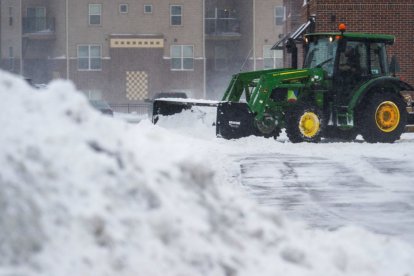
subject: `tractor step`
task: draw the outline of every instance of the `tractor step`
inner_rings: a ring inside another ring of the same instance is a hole
[[[405,132],[414,132],[414,125],[406,125],[405,130]]]
[[[408,116],[407,120],[407,124],[405,128],[405,132],[414,132],[414,107],[412,106],[408,107],[407,108]]]

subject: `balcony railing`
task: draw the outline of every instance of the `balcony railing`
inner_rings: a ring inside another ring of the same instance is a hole
[[[232,35],[240,35],[240,20],[236,18],[206,18],[205,33],[208,35],[215,35],[219,36]]]
[[[23,33],[25,34],[50,33],[54,33],[55,31],[55,18],[43,17],[26,17],[24,18],[23,19]]]

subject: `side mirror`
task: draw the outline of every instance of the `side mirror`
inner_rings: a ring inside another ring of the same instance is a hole
[[[394,77],[396,74],[396,73],[400,72],[400,68],[397,57],[394,54],[391,59],[391,61],[389,67],[390,72]]]

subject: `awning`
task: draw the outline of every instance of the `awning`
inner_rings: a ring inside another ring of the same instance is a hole
[[[271,49],[274,50],[283,50],[286,45],[286,42],[291,39],[295,41],[306,32],[307,29],[314,24],[315,20],[316,19],[312,17],[305,23],[304,23],[297,28],[293,33],[290,33],[285,36],[275,44],[273,45]]]
[[[286,42],[290,37],[290,33],[289,33],[286,35],[275,44],[272,46],[271,50],[283,50],[284,47]]]

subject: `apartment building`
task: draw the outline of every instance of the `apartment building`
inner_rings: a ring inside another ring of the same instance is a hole
[[[283,31],[283,26],[285,19],[285,10],[281,1],[277,0],[247,0],[243,1],[233,0],[206,0],[205,15],[205,29],[206,61],[207,89],[209,94],[215,98],[219,98],[228,84],[232,74],[242,71],[255,70],[259,70],[269,68],[277,68],[283,66],[283,51],[278,50],[276,51],[271,50],[272,46],[279,37]]]
[[[282,0],[162,0],[2,0],[0,6],[0,17],[1,68],[24,76],[31,79],[36,83],[46,83],[53,79],[64,78],[72,80],[78,88],[94,99],[102,98],[111,103],[136,103],[152,97],[158,92],[185,92],[189,97],[217,99],[221,96],[232,74],[242,71],[282,66],[282,51],[271,51],[270,47],[278,38],[282,31],[285,15]]]
[[[337,31],[339,23],[346,23],[348,31],[355,32],[378,33],[390,34],[396,36],[396,40],[394,45],[388,48],[389,56],[396,55],[399,61],[401,71],[399,76],[414,86],[414,51],[410,50],[414,33],[413,27],[414,9],[414,0],[349,0],[345,1],[325,0],[283,0],[288,14],[285,27],[285,33],[289,36],[299,30],[302,32],[310,32],[309,28],[300,28],[304,26],[312,27],[315,32],[328,32]],[[291,65],[291,59],[287,53],[285,61],[286,66]],[[300,37],[296,41],[299,52],[302,50]],[[310,18],[314,19],[313,24],[306,25]],[[299,58],[299,67],[303,60]],[[280,45],[286,46],[286,41]]]

